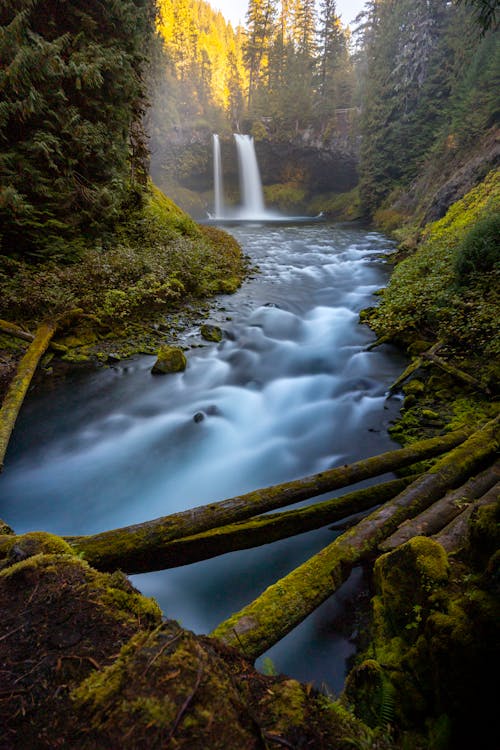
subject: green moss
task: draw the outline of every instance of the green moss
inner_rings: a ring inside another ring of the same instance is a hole
[[[308,214],[316,215],[322,212],[329,217],[341,221],[351,221],[363,218],[364,212],[361,205],[358,187],[354,189],[346,193],[330,193],[315,196],[306,206],[306,210]]]
[[[413,639],[420,630],[426,614],[433,606],[432,594],[448,581],[449,567],[446,553],[440,545],[427,537],[415,537],[403,545],[377,559],[374,569],[374,575],[377,589],[383,603],[384,613],[389,632],[393,635],[397,635],[403,630],[407,632],[409,638]]]
[[[29,532],[22,535],[9,535],[0,537],[0,554],[3,558],[3,566],[12,565],[27,558],[43,554],[71,555],[75,554],[74,550],[62,538],[46,532]]]
[[[500,203],[500,175],[493,171],[483,181],[449,209],[444,218],[425,227],[416,251],[396,266],[381,304],[371,322],[378,336],[389,335],[393,337],[414,337],[415,333],[432,331],[434,340],[444,340],[456,349],[466,352],[473,351],[496,356],[499,351],[498,339],[495,335],[495,326],[500,314],[500,304],[497,284],[492,284],[491,273],[476,274],[474,282],[465,289],[456,287],[455,258],[465,233],[490,214],[498,210]]]
[[[267,205],[274,207],[284,212],[289,212],[303,210],[307,191],[305,188],[296,183],[291,182],[287,183],[278,183],[271,185],[264,186],[264,196]]]
[[[201,325],[200,331],[201,335],[205,340],[213,342],[220,342],[223,336],[222,331],[218,326],[207,324]]]
[[[185,370],[187,363],[186,358],[182,350],[176,347],[164,346],[158,349],[157,360],[150,371],[154,374],[166,374],[178,372]]]
[[[278,730],[285,731],[291,727],[300,725],[304,722],[306,707],[306,700],[303,686],[297,680],[289,679],[275,685],[272,690],[273,698],[271,705],[271,711],[274,717]]]

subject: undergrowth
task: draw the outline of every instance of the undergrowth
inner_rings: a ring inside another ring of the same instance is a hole
[[[500,273],[498,237],[494,238],[491,225],[500,211],[500,175],[492,171],[486,179],[453,205],[442,219],[426,226],[416,251],[396,266],[379,307],[371,313],[370,324],[378,336],[388,336],[393,339],[410,340],[417,334],[433,340],[440,340],[456,352],[472,352],[492,357],[500,354],[500,342],[497,331],[497,322],[500,316],[499,286],[498,282]],[[481,241],[486,250],[479,261]]]
[[[233,292],[240,285],[244,272],[244,262],[240,248],[231,236],[219,230],[199,226],[156,188],[151,185],[142,204],[131,206],[109,242],[85,246],[76,262],[63,264],[58,259],[35,264],[11,257],[0,256],[0,317],[19,322],[36,321],[78,307],[108,325],[137,317],[145,317],[174,305],[189,296],[199,297],[220,292]]]

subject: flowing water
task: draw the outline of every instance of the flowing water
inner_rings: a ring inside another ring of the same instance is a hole
[[[295,225],[242,225],[231,230],[261,270],[234,295],[220,297],[211,320],[225,329],[223,342],[190,348],[186,372],[162,377],[149,373],[154,359],[146,356],[89,374],[76,374],[55,389],[33,394],[23,407],[0,481],[0,516],[19,532],[41,529],[62,534],[88,533],[138,522],[319,471],[386,450],[393,446],[385,430],[398,411],[398,401],[386,399],[387,388],[401,370],[402,359],[388,347],[364,351],[374,335],[358,322],[359,309],[374,303],[373,292],[386,283],[387,267],[379,256],[390,249],[388,241],[374,232],[325,224]],[[257,596],[263,589],[333,540],[339,531],[326,528],[255,549],[238,552],[176,569],[132,577],[144,594],[155,596],[166,615],[199,633],[208,631]],[[349,633],[340,627],[347,599],[356,593],[361,572],[356,569],[347,584],[268,654],[279,671],[340,691],[348,658],[354,649]],[[199,328],[186,333],[185,344],[200,344]]]

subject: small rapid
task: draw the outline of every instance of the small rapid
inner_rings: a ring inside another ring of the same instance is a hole
[[[53,391],[47,387],[27,400],[17,425],[0,482],[0,515],[18,532],[40,529],[61,534],[83,534],[139,522],[298,477],[387,450],[392,444],[385,430],[398,411],[398,402],[386,399],[387,388],[401,369],[402,359],[388,347],[365,351],[374,334],[359,323],[359,310],[373,302],[373,293],[385,283],[387,268],[380,256],[392,248],[383,236],[357,228],[320,224],[265,226],[255,223],[231,229],[259,270],[235,295],[220,297],[210,320],[224,328],[224,339],[219,345],[201,342],[198,327],[186,332],[183,343],[190,347],[186,372],[162,377],[151,376],[152,357],[143,356],[90,374],[75,373]],[[286,573],[333,540],[340,531],[325,528],[287,540],[171,570],[132,577],[142,593],[156,597],[165,614],[198,633],[206,633]],[[355,570],[346,585],[268,654],[278,670],[336,691],[341,690],[348,658],[353,652],[354,625],[349,623],[349,602],[360,588],[361,570]]]

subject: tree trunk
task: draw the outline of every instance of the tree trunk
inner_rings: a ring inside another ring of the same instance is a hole
[[[16,419],[40,359],[44,354],[57,327],[56,323],[50,322],[41,324],[38,329],[33,341],[20,361],[16,372],[9,386],[0,411],[0,472],[3,468],[5,455]]]
[[[376,553],[379,543],[392,533],[405,518],[414,516],[441,496],[451,487],[455,487],[497,449],[499,443],[497,418],[475,433],[461,445],[442,458],[426,473],[393,499],[375,511],[320,552],[267,589],[253,602],[217,627],[211,635],[240,650],[251,660],[261,655],[293,629],[333,593],[347,578],[353,566]]]
[[[480,507],[498,502],[500,498],[500,482],[499,482],[473,503],[469,504],[459,515],[437,534],[433,538],[442,545],[448,554],[457,552],[467,543],[468,526],[470,517],[475,510]]]
[[[197,507],[146,522],[85,537],[70,537],[66,540],[74,547],[84,551],[99,570],[104,562],[107,570],[121,568],[124,559],[136,571],[156,570],[158,550],[172,540],[190,536],[242,520],[347,486],[375,476],[381,475],[443,453],[464,441],[470,431],[465,430],[422,441],[409,446],[304,478],[250,492],[244,495]]]
[[[187,537],[160,544],[153,540],[147,556],[143,554],[138,562],[134,549],[120,558],[119,567],[124,573],[133,574],[176,567],[214,557],[228,552],[255,547],[313,530],[357,512],[369,509],[393,497],[411,482],[413,478],[404,478],[358,490],[336,498],[297,510],[257,517]],[[94,560],[92,538],[80,537],[76,539],[66,538],[79,553],[83,554],[89,564],[103,571],[116,570],[117,564],[112,548],[107,561],[105,552]]]
[[[470,479],[462,486],[455,490],[449,492],[442,498],[416,517],[406,521],[387,539],[378,547],[383,551],[389,551],[404,543],[414,536],[430,536],[440,531],[457,516],[461,514],[465,507],[475,499],[481,496],[500,480],[500,461],[497,461],[493,466],[489,467],[479,475]]]
[[[0,332],[7,334],[31,343],[34,339],[34,335],[32,333],[25,331],[16,325],[7,321],[0,319]]]

